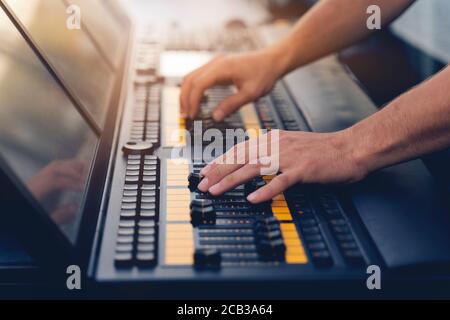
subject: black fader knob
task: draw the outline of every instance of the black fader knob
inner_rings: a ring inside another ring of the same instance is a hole
[[[221,260],[222,260],[220,251],[219,251],[215,249],[197,249],[194,254],[194,267],[199,270],[212,269],[219,269],[221,265]]]
[[[194,199],[191,203],[190,207],[191,209],[191,222],[194,227],[196,227],[200,225],[204,225],[208,224],[210,225],[215,224],[216,220],[216,213],[212,201],[208,199]]]
[[[264,240],[258,241],[257,246],[257,250],[260,256],[263,261],[285,261],[286,247],[282,238],[272,240]]]
[[[285,259],[286,247],[282,235],[279,221],[274,217],[267,217],[265,218],[259,218],[255,221],[254,226],[255,242],[260,259],[264,261],[284,261]]]
[[[257,242],[266,241],[283,239],[282,235],[281,230],[261,230],[257,232],[255,232],[255,238]]]
[[[272,200],[270,200],[257,204],[253,205],[256,210],[256,211],[261,212],[265,212],[267,213],[272,212]]]
[[[198,186],[200,183],[202,179],[202,177],[197,173],[190,173],[188,177],[189,186],[188,186],[191,192],[197,190]]]
[[[209,96],[207,95],[203,95],[201,99],[201,104],[207,104],[209,101]]]
[[[260,188],[265,186],[266,184],[264,180],[260,178],[256,178],[249,182],[245,185],[245,191],[247,196],[254,192]]]
[[[258,218],[254,223],[254,229],[255,233],[262,231],[273,231],[280,230],[280,224],[278,220],[274,217],[267,217],[265,218]]]
[[[195,207],[208,207],[213,206],[213,201],[209,199],[195,199],[191,201],[190,205],[190,209],[194,208]]]

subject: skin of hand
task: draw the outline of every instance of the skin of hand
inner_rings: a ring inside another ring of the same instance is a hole
[[[180,98],[181,113],[193,120],[199,110],[199,105],[205,91],[212,86],[225,84],[234,85],[237,89],[237,93],[221,102],[214,111],[212,115],[215,122],[220,122],[227,116],[242,106],[251,101],[255,100],[271,91],[276,81],[281,76],[281,71],[275,67],[277,59],[275,54],[268,50],[236,55],[222,56],[218,57],[199,69],[186,76],[183,82]]]
[[[350,128],[340,132],[325,134],[318,133],[280,132],[279,147],[279,175],[267,185],[249,196],[248,200],[253,203],[259,203],[270,199],[296,183],[346,183],[358,181],[374,170],[450,145],[450,100],[446,89],[450,86],[450,71],[447,67],[447,71],[416,89],[404,95],[379,112]],[[322,0],[299,21],[290,34],[276,44],[258,53],[262,59],[245,59],[247,55],[229,56],[225,60],[217,59],[190,74],[183,85],[181,99],[182,109],[192,117],[198,112],[198,105],[205,90],[214,85],[224,83],[237,84],[238,90],[245,87],[253,90],[246,91],[247,99],[233,97],[233,104],[217,106],[221,111],[216,119],[221,120],[224,115],[248,102],[249,97],[256,98],[267,92],[260,88],[271,88],[276,78],[328,54],[338,51],[364,38],[373,32],[366,27],[366,9],[371,5],[379,5],[382,11],[382,24],[386,25],[397,17],[412,4],[414,0]],[[220,157],[201,172],[204,178],[199,186],[199,190],[218,195],[260,174],[262,159],[248,159],[243,164],[222,164]],[[268,79],[253,80],[253,73],[265,74],[260,69],[271,69]],[[250,148],[260,142],[246,142]],[[194,82],[195,94],[191,95]],[[251,86],[247,83],[261,84]]]
[[[327,184],[348,183],[360,180],[367,174],[367,170],[357,162],[353,154],[353,149],[348,142],[350,132],[344,131],[333,133],[319,133],[279,131],[275,143],[279,144],[278,170],[279,174],[268,184],[257,191],[248,196],[248,200],[253,203],[260,203],[271,199],[296,183],[322,183]],[[260,138],[251,140],[238,145],[200,171],[203,178],[199,186],[200,191],[208,192],[215,196],[219,195],[260,175],[266,162],[259,158],[257,152],[251,153],[251,149],[263,148],[270,151],[265,158],[272,155],[269,147],[264,146],[264,144],[271,144],[275,131],[271,131]],[[239,154],[239,150],[245,150],[241,154],[245,154],[245,161],[234,161],[235,165],[225,160]],[[257,161],[248,154],[253,154],[257,157]]]
[[[380,111],[347,129],[336,133],[279,132],[279,162],[280,174],[267,185],[249,196],[248,200],[253,203],[260,203],[270,199],[296,183],[348,183],[358,181],[373,171],[403,161],[409,160],[430,152],[450,147],[450,96],[448,89],[450,85],[450,66],[438,74],[414,89],[402,95]],[[201,172],[203,179],[199,186],[200,191],[208,191],[213,195],[218,195],[259,175],[263,161],[252,161],[247,152],[243,163],[237,160],[234,165],[224,160],[227,156],[220,157],[204,168]],[[262,142],[253,140],[234,147],[233,154],[239,154],[237,149],[251,150],[255,145],[259,146]],[[266,142],[271,139],[266,137]]]
[[[218,122],[222,121],[225,117],[247,103],[257,99],[270,91],[278,79],[293,70],[334,52],[338,51],[368,36],[375,31],[367,29],[366,22],[368,17],[366,13],[367,8],[372,5],[378,5],[382,12],[382,23],[384,27],[397,17],[412,4],[414,0],[322,0],[309,11],[305,16],[301,18],[291,32],[277,43],[259,51],[245,54],[222,56],[217,58],[186,76],[181,89],[180,102],[182,114],[190,119],[194,119],[198,112],[200,103],[205,91],[209,88],[221,84],[232,84],[237,88],[237,93],[219,104],[213,112],[213,119]]]

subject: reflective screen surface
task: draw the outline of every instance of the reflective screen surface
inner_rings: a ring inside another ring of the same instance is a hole
[[[126,46],[127,38],[126,32],[124,32],[124,26],[121,26],[119,21],[114,18],[107,6],[107,2],[112,0],[65,0],[67,4],[78,6],[81,10],[82,17],[82,21],[85,27],[92,37],[97,43],[100,51],[104,54],[105,58],[112,64],[114,68],[119,68],[121,57]]]
[[[83,10],[80,11],[81,24],[79,29],[73,29],[74,22],[73,11],[66,11],[69,7],[65,1],[61,0],[5,0],[7,4],[29,33],[31,37],[70,88],[89,111],[101,129],[104,124],[115,80],[114,71],[102,55],[100,50],[101,44],[90,37],[87,28],[83,23]],[[90,20],[86,11],[86,24]],[[109,48],[108,55],[113,51],[116,49]]]
[[[75,243],[81,215],[87,183],[98,142],[97,137],[49,73],[44,67],[2,10],[0,10],[0,31],[2,40],[0,44],[0,156],[14,173],[23,183],[72,243]],[[38,2],[26,0],[27,4]]]

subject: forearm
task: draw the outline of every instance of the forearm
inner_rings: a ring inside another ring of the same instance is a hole
[[[279,67],[279,73],[283,75],[297,68],[307,64],[327,55],[345,48],[368,36],[374,30],[369,30],[366,25],[367,17],[367,8],[371,5],[378,5],[381,9],[382,24],[385,25],[389,23],[401,14],[415,0],[323,0],[315,6],[303,17],[299,21],[294,28],[292,32],[278,43],[267,49],[274,55]]]
[[[414,158],[438,150],[450,147],[450,65],[445,70],[421,85],[396,99],[389,105],[379,112],[357,124],[348,131],[357,162],[364,166],[368,171],[373,171],[383,167]]]

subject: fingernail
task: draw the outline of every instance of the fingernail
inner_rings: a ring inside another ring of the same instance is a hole
[[[209,182],[208,178],[204,178],[200,183],[198,186],[198,189],[202,191],[202,192],[206,192],[208,190],[208,186]]]
[[[213,112],[213,119],[215,122],[219,122],[223,120],[224,116],[224,114],[221,110],[217,110]]]
[[[210,188],[209,189],[208,191],[213,194],[218,194],[220,192],[220,188],[219,184],[217,184],[215,185]]]
[[[247,198],[247,199],[249,202],[254,203],[256,200],[257,202],[258,197],[258,193],[257,191],[255,192],[250,194]]]

